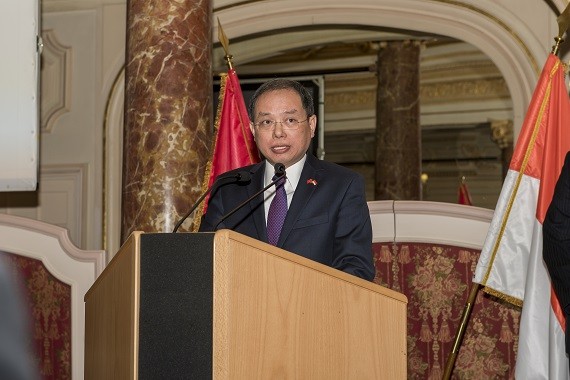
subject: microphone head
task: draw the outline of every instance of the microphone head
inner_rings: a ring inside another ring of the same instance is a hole
[[[281,163],[276,163],[274,166],[275,171],[275,175],[279,176],[283,176],[285,173],[285,165]]]
[[[247,171],[239,171],[237,174],[237,182],[240,183],[247,183],[251,181],[251,174]]]

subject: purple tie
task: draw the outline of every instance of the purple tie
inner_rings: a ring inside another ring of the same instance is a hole
[[[284,186],[285,182],[285,177],[283,176],[280,180],[276,182],[276,192],[268,210],[267,227],[268,242],[273,245],[277,245],[277,244],[288,209],[287,204],[287,198]],[[274,176],[272,180],[277,179]]]

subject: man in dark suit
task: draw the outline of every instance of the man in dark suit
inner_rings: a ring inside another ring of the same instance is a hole
[[[570,333],[568,330],[568,322],[570,315],[570,153],[567,153],[564,165],[556,185],[552,200],[547,212],[543,225],[543,257],[552,281],[553,287],[565,315],[567,323],[566,328],[566,351],[570,353]]]
[[[249,109],[252,132],[259,150],[265,159],[260,163],[238,169],[248,171],[251,176],[251,182],[221,186],[210,198],[207,211],[201,223],[200,232],[228,228],[264,242],[271,242],[272,238],[267,231],[267,220],[273,219],[270,209],[276,193],[283,189],[287,200],[285,219],[274,244],[283,249],[368,280],[373,280],[375,272],[372,256],[372,231],[369,210],[366,203],[364,181],[360,175],[348,169],[332,163],[319,160],[307,152],[316,127],[312,96],[299,82],[285,79],[274,79],[263,84],[253,96]],[[282,163],[286,169],[286,181],[273,186],[226,219],[220,222],[223,216],[233,210],[273,180],[277,163]]]

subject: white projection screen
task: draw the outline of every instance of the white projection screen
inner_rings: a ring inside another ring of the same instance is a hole
[[[39,112],[39,53],[38,49],[39,21],[38,15],[39,11],[38,0],[0,0],[0,47],[2,52],[0,62],[0,191],[32,191],[36,190],[38,180]]]

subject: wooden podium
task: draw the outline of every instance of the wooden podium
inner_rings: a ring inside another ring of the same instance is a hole
[[[401,294],[229,230],[214,233],[133,233],[86,294],[86,332],[85,379],[199,379],[406,379],[406,297]]]

